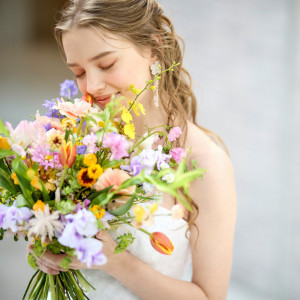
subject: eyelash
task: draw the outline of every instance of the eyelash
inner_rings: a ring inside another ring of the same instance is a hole
[[[98,67],[103,70],[104,70],[104,71],[109,69],[114,66],[115,62],[110,65],[106,67]],[[76,78],[81,78],[85,73],[84,71],[83,73],[79,75],[75,75]]]

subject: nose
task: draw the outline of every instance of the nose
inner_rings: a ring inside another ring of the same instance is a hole
[[[96,95],[105,89],[105,82],[101,75],[97,74],[93,73],[95,74],[91,74],[87,75],[87,80],[86,85],[87,93],[91,94],[92,95]]]

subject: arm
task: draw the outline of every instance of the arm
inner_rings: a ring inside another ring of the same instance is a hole
[[[98,267],[115,278],[142,299],[195,299],[199,300],[210,299],[222,300],[226,298],[230,275],[232,260],[232,251],[236,211],[234,179],[232,165],[225,153],[217,149],[206,154],[198,152],[194,157],[202,167],[207,169],[203,182],[199,179],[191,184],[190,191],[191,197],[197,204],[199,208],[199,214],[195,221],[199,231],[199,236],[195,227],[191,231],[191,240],[193,267],[193,273],[192,282],[187,282],[171,278],[160,273],[127,252],[116,255],[112,253],[115,245],[108,235],[104,233],[104,251],[108,258],[108,264]],[[43,265],[56,269],[51,254],[47,253],[42,261]],[[75,259],[71,266],[73,268],[86,268]]]

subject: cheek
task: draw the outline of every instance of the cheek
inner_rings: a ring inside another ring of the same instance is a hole
[[[86,82],[85,78],[83,81],[83,79],[79,79],[78,81],[77,79],[77,84],[79,89],[83,95],[86,94],[87,90],[86,86]]]

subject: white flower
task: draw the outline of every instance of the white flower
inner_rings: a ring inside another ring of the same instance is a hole
[[[150,68],[151,70],[152,75],[156,75],[157,74],[161,71],[161,67],[159,63],[159,61],[157,61],[153,64],[152,64]]]
[[[34,212],[35,218],[31,219],[29,223],[29,227],[30,229],[28,233],[29,236],[33,234],[36,236],[41,236],[41,241],[44,243],[47,236],[51,241],[54,234],[55,229],[56,231],[61,232],[64,227],[62,223],[58,220],[59,218],[59,211],[56,211],[51,214],[49,208],[49,204],[45,204],[44,211],[40,210]]]

